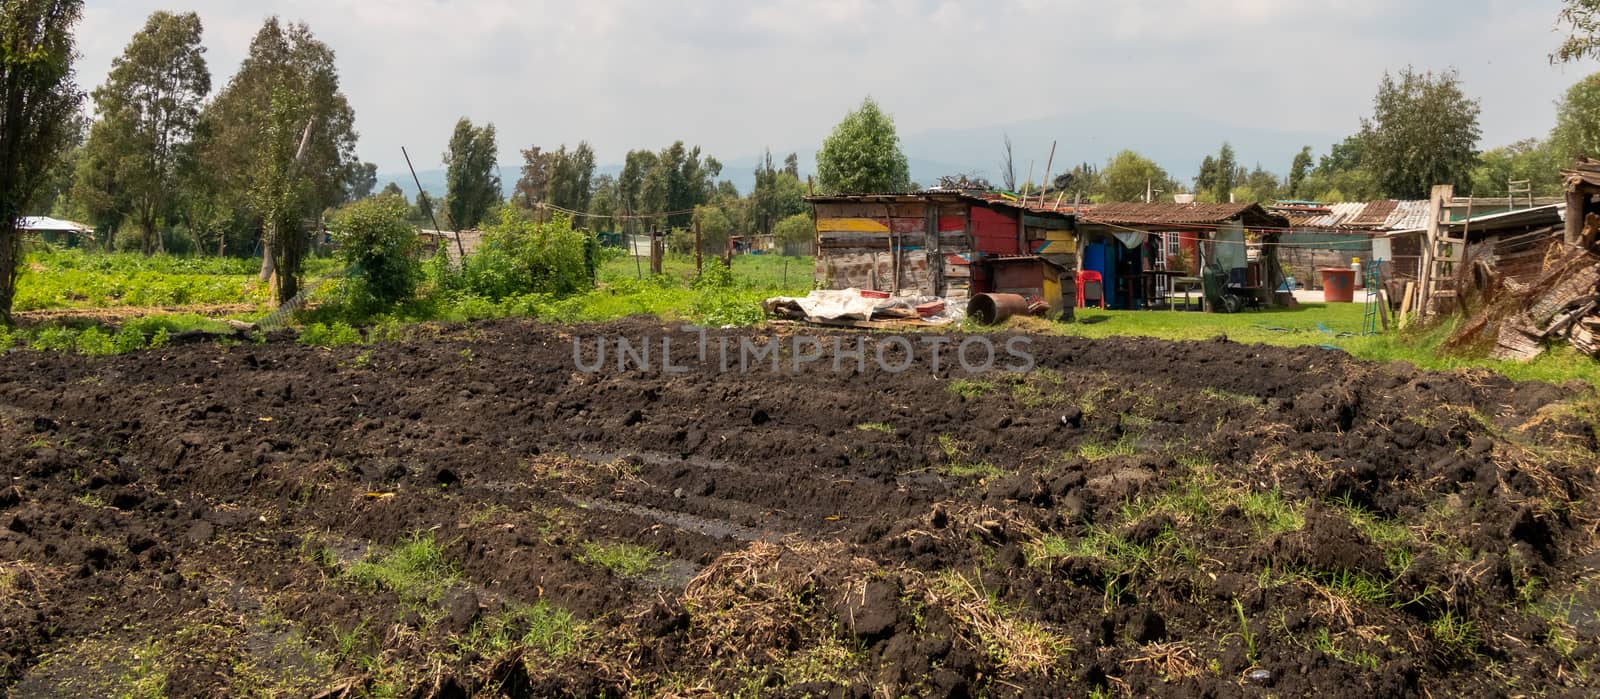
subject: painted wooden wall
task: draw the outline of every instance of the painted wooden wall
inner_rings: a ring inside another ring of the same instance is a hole
[[[886,204],[852,203],[824,203],[815,205],[817,241],[816,279],[823,288],[858,288],[888,291],[907,290],[926,295],[965,296],[970,282],[970,264],[961,256],[971,254],[966,205],[912,202]]]

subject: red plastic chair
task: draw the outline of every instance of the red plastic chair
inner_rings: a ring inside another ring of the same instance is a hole
[[[1091,289],[1094,293],[1094,300],[1102,310],[1106,308],[1103,277],[1098,271],[1082,271],[1077,274],[1077,307],[1087,307],[1089,302],[1088,293]]]

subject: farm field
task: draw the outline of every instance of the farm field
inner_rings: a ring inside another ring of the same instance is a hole
[[[1596,400],[1586,384],[1517,383],[1483,369],[1436,373],[1322,349],[1132,338],[1032,337],[1033,373],[937,373],[923,354],[902,374],[880,369],[721,373],[699,365],[689,335],[675,335],[677,373],[576,369],[574,338],[662,338],[679,324],[632,318],[603,324],[549,325],[527,320],[420,326],[400,340],[320,349],[287,341],[156,349],[103,358],[15,350],[0,366],[0,684],[14,696],[865,696],[1443,696],[1593,692],[1600,679]],[[764,339],[772,330],[712,330],[712,337]]]

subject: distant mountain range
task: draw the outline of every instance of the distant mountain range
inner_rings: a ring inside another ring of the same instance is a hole
[[[1307,144],[1319,155],[1347,134],[1316,131],[1229,126],[1210,117],[1155,111],[1102,111],[1058,116],[991,127],[923,131],[901,137],[914,182],[930,187],[943,175],[970,174],[986,177],[998,187],[1004,136],[1011,136],[1019,181],[1027,179],[1031,161],[1035,180],[1043,180],[1052,140],[1058,142],[1051,174],[1058,174],[1084,161],[1102,166],[1115,152],[1129,148],[1155,160],[1181,183],[1190,185],[1205,155],[1216,153],[1225,140],[1233,145],[1240,165],[1252,168],[1258,163],[1272,172],[1285,173],[1296,153]],[[730,179],[743,193],[750,188],[760,153],[722,159],[722,179]],[[815,174],[815,148],[773,148],[775,161],[792,151],[799,154],[802,178]],[[442,197],[446,191],[444,170],[418,171],[418,178],[433,197]],[[378,187],[394,180],[413,198],[416,188],[409,173],[380,173]],[[520,166],[501,166],[502,189],[509,195],[520,175]],[[619,163],[598,166],[596,173],[616,176],[623,166]]]

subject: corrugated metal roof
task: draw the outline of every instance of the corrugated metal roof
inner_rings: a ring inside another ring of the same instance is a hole
[[[1382,200],[1368,203],[1361,211],[1350,219],[1346,225],[1353,228],[1374,228],[1384,226],[1392,213],[1396,210],[1398,202],[1393,200]]]
[[[1085,210],[1079,217],[1086,222],[1137,225],[1200,224],[1218,224],[1242,218],[1246,225],[1274,226],[1281,227],[1289,225],[1286,216],[1270,214],[1256,203],[1200,203],[1182,204],[1163,202],[1145,203],[1116,203],[1100,204]]]
[[[85,233],[93,233],[92,229],[76,222],[62,220],[44,216],[28,216],[21,219],[20,230],[31,231],[67,231]]]
[[[1429,200],[1403,200],[1396,203],[1399,204],[1384,225],[1385,230],[1407,230],[1417,228],[1426,228],[1430,206]]]
[[[1075,212],[1070,203],[1063,203],[1058,206],[1053,201],[1043,202],[1030,198],[1025,204],[995,193],[980,193],[969,191],[947,190],[929,190],[921,192],[903,193],[844,194],[810,196],[804,199],[811,203],[903,203],[936,201],[948,203],[963,202],[992,207],[1005,207],[1013,209],[1023,209],[1031,213],[1059,216],[1063,218],[1072,218]]]
[[[1381,200],[1372,202],[1345,202],[1328,204],[1326,213],[1301,215],[1290,214],[1291,225],[1296,228],[1336,230],[1357,230],[1380,231],[1426,226],[1429,202],[1425,200]]]

